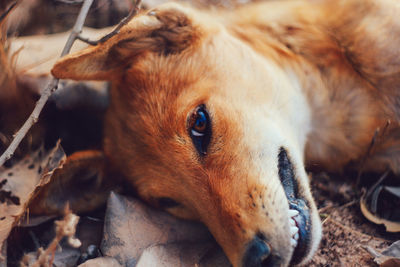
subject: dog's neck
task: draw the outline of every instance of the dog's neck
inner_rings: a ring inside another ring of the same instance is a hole
[[[263,14],[258,17],[249,17],[246,24],[246,10],[239,15],[241,21],[228,29],[236,36],[246,42],[254,49],[274,61],[286,72],[288,79],[299,84],[308,102],[311,112],[311,127],[305,147],[306,162],[308,166],[336,171],[352,161],[357,161],[365,154],[377,128],[383,127],[386,121],[381,110],[380,103],[373,97],[369,83],[361,77],[353,67],[342,48],[332,34],[326,31],[321,27],[317,27],[312,14],[309,14],[307,18],[292,14],[282,14],[271,6],[272,14]],[[299,12],[293,4],[293,10],[285,9],[285,12]],[[259,23],[254,22],[259,18]]]

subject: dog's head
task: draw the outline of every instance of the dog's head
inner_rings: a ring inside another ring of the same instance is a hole
[[[111,102],[106,120],[104,150],[112,165],[124,174],[144,200],[181,218],[196,219],[206,224],[234,266],[286,266],[290,263],[302,263],[309,260],[318,245],[320,237],[320,222],[309,188],[308,180],[303,165],[303,151],[308,128],[308,109],[297,83],[288,78],[281,69],[230,34],[218,19],[176,4],[167,4],[136,17],[117,34],[106,42],[60,60],[52,71],[56,77],[75,79],[99,79],[112,81]]]

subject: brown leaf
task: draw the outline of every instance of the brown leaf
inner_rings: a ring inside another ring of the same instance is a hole
[[[72,212],[80,213],[94,210],[106,202],[110,190],[108,186],[108,179],[104,179],[104,156],[101,151],[93,150],[86,150],[73,153],[68,157],[62,169],[56,171],[52,178],[52,182],[46,184],[40,192],[30,203],[30,211],[32,214],[49,215],[62,215],[64,211],[64,207],[68,202]]]
[[[383,255],[395,257],[399,259],[400,259],[400,240],[399,240],[395,242],[390,246],[382,252]]]
[[[368,201],[368,192],[367,194],[363,194],[360,201],[360,207],[361,211],[366,218],[370,221],[376,224],[382,224],[386,227],[386,231],[391,232],[400,232],[400,223],[399,221],[391,220],[386,218],[382,218],[379,214],[373,212],[372,209],[370,202],[372,201]],[[391,212],[397,215],[399,210],[395,209],[394,208]],[[372,198],[376,197],[377,199],[379,196],[379,194],[372,194]],[[379,207],[377,208],[384,209],[384,207],[377,206]],[[386,188],[384,187],[378,187],[378,189],[381,188]],[[397,203],[399,200],[398,198]]]
[[[68,248],[64,248],[61,250],[59,250],[55,252],[52,267],[71,267],[76,266],[76,263],[80,255],[80,253],[79,249]],[[24,256],[20,266],[34,266],[34,265],[37,261],[38,253],[36,250],[35,252],[31,252],[25,255]]]
[[[400,265],[400,259],[396,259],[390,258],[392,259],[389,259],[384,262],[379,266],[381,267],[399,267]]]
[[[223,263],[217,266],[229,266],[228,261],[206,228],[202,225],[198,223],[180,220],[162,211],[156,210],[144,204],[138,200],[128,198],[112,193],[108,201],[108,205],[105,219],[104,236],[101,248],[104,255],[112,257],[118,260],[121,265],[129,266],[133,264],[137,264],[137,266],[149,266],[150,261],[153,265],[157,262],[165,266],[195,266],[196,264],[200,266],[212,266],[203,263],[204,257],[216,249],[219,251],[212,261]]]
[[[376,251],[370,247],[366,247],[366,250],[374,257],[374,261],[382,267],[396,267],[400,266],[400,240],[398,240],[388,247],[388,248],[381,252]]]
[[[118,262],[116,259],[109,257],[100,257],[102,258],[97,258],[89,260],[84,263],[79,265],[79,267],[122,267]]]
[[[59,143],[51,151],[45,152],[42,148],[23,159],[12,167],[7,169],[3,167],[0,168],[0,251],[4,251],[3,246],[13,226],[17,224],[22,215],[25,213],[27,205],[30,200],[40,189],[43,186],[49,182],[53,173],[56,169],[61,168],[65,158],[65,154]]]

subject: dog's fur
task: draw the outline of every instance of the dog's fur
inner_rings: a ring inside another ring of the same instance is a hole
[[[351,162],[355,167],[362,161],[377,130],[385,128],[385,137],[376,142],[363,168],[370,171],[382,171],[389,168],[396,173],[400,173],[400,129],[398,125],[400,114],[400,3],[396,0],[327,0],[323,1],[281,1],[252,4],[233,11],[201,11],[175,4],[167,4],[136,17],[117,34],[106,42],[60,60],[51,71],[57,78],[108,80],[112,81],[111,102],[106,120],[104,150],[112,167],[123,173],[144,200],[157,206],[158,200],[167,197],[180,204],[166,209],[178,217],[201,220],[208,227],[227,255],[234,266],[242,266],[247,244],[258,234],[266,239],[280,266],[288,266],[294,250],[290,245],[288,202],[278,174],[278,154],[282,146],[286,149],[292,164],[300,196],[307,202],[311,217],[311,237],[300,263],[306,263],[316,250],[320,239],[321,227],[317,211],[310,192],[308,179],[304,166],[334,171],[340,170]],[[206,104],[212,123],[212,136],[206,156],[199,156],[189,134],[187,120],[199,104]]]

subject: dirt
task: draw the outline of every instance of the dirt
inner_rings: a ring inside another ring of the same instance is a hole
[[[359,206],[359,200],[361,192],[360,187],[355,186],[357,174],[340,175],[342,177],[337,177],[323,173],[323,174],[314,175],[312,182],[313,193],[317,203],[323,226],[323,234],[320,246],[310,265],[311,267],[334,266],[379,266],[373,261],[373,257],[367,251],[367,246],[377,251],[381,251],[386,248],[395,241],[400,239],[400,233],[387,233],[383,225],[377,225],[370,222],[362,215]],[[364,185],[368,187],[368,182]]]

